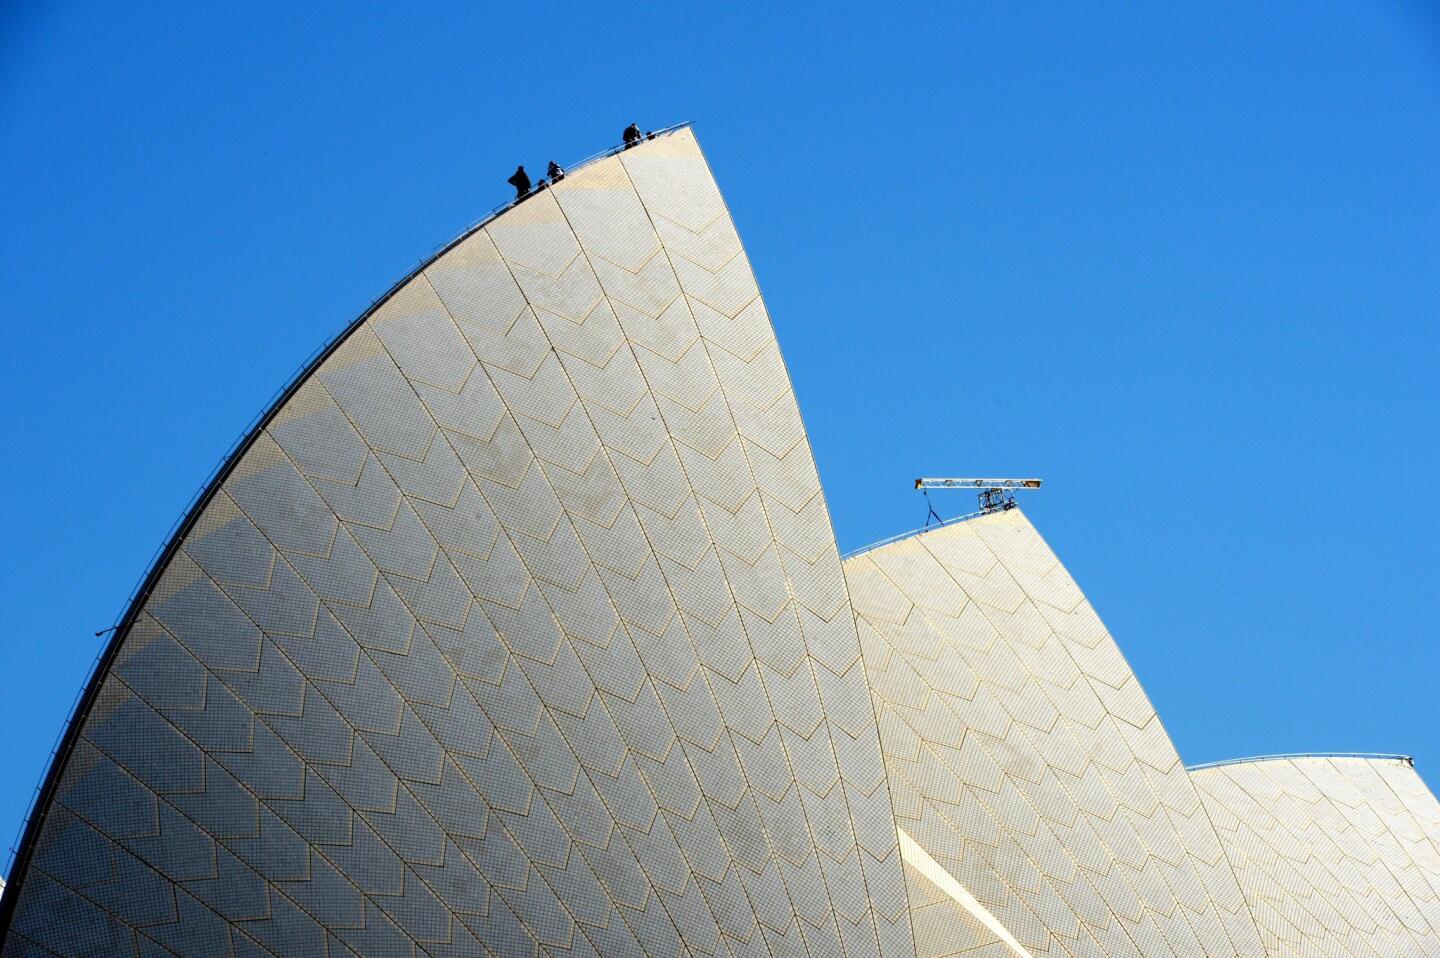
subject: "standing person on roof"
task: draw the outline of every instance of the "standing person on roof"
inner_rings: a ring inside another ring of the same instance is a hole
[[[557,183],[563,179],[565,175],[564,169],[552,159],[548,164],[547,175],[552,183]]]
[[[623,139],[625,148],[629,148],[642,140],[642,135],[637,124],[632,122],[623,132]]]
[[[531,181],[523,166],[524,165],[520,165],[515,172],[506,182],[515,187],[517,199],[522,198],[531,190]]]

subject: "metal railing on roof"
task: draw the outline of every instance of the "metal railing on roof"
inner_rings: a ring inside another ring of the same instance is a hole
[[[317,346],[274,393],[232,442],[192,496],[178,519],[169,527],[111,626],[97,635],[112,634],[95,655],[71,703],[66,720],[53,741],[40,779],[33,789],[30,804],[6,853],[3,875],[13,879],[12,870],[26,842],[26,835],[43,797],[58,770],[57,762],[67,750],[74,730],[83,719],[81,704],[93,691],[103,664],[112,656],[156,580],[158,572],[182,536],[196,518],[229,470],[263,429],[271,417],[296,390],[305,378],[341,343],[390,298],[430,264],[508,210],[541,191],[539,187],[499,205],[469,224],[451,240],[438,246],[342,330]],[[565,169],[567,176],[597,161],[625,152],[632,147],[622,143],[591,155]],[[690,120],[647,133],[641,142],[677,132],[693,125]],[[5,932],[7,909],[0,904],[0,933]],[[10,890],[12,904],[19,890],[17,885]]]
[[[1306,752],[1304,753],[1284,753],[1237,758],[1196,764],[1186,766],[1186,770],[1190,772],[1241,764],[1299,759],[1357,759],[1377,761],[1400,761],[1413,768],[1414,757],[1401,754],[1357,752]]]
[[[531,190],[522,196],[515,197],[495,207],[465,228],[460,234],[450,241],[437,246],[423,262],[429,263],[500,215],[551,185],[541,186],[542,178]],[[590,155],[563,170],[567,176],[595,162],[622,153],[631,148],[623,143]],[[685,121],[654,131],[646,132],[640,142],[668,135],[690,127],[693,121]],[[412,271],[391,289],[381,301],[409,281],[416,274]]]
[[[842,562],[872,550],[944,527],[984,516],[990,514],[985,511],[976,511],[936,522],[925,527],[913,529],[866,545],[841,555]]]

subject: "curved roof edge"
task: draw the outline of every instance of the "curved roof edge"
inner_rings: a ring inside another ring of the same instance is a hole
[[[1237,758],[1187,765],[1186,772],[1193,772],[1222,767],[1245,764],[1253,764],[1272,761],[1286,761],[1300,759],[1347,759],[1371,761],[1398,761],[1414,767],[1414,757],[1402,754],[1358,752],[1308,752],[1306,753],[1283,753]]]
[[[856,557],[870,551],[916,536],[987,515],[985,511],[977,511],[946,519],[939,520],[937,523],[899,533],[881,540],[867,544],[851,551],[841,554],[840,558],[842,562]]]
[[[208,504],[268,424],[311,374],[378,310],[413,279],[462,242],[540,190],[536,190],[494,208],[438,248],[394,284],[342,330],[318,348],[281,387],[230,448],[173,525],[132,592],[121,614],[108,630],[110,638],[94,661],[55,745],[23,821],[4,876],[0,876],[0,885],[8,892],[0,896],[0,942],[5,940],[35,841],[45,818],[43,814],[100,686],[122,642],[169,561]],[[623,144],[598,152],[567,168],[567,174],[626,150]],[[652,137],[666,136],[690,127],[693,121],[684,121],[650,133]]]

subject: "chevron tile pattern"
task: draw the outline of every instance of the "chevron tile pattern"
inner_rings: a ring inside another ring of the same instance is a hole
[[[788,373],[740,241],[693,134],[682,128],[586,165],[473,230],[394,290],[301,378],[212,488],[110,649],[0,904],[0,958],[949,958],[1227,958],[1440,955],[1440,807],[1410,768],[1391,763],[1261,762],[1187,773],[1136,678],[1076,585],[1018,509],[943,527],[841,560]]]
[[[1253,956],[1262,954],[1255,926],[1197,794],[1145,694],[1088,602],[1019,509],[952,525],[863,552],[844,563],[876,706],[898,827],[1008,929],[1026,954],[1034,956]],[[1014,955],[1014,950],[976,928],[974,916],[913,868],[907,869],[919,956]]]
[[[1366,956],[1430,956],[1440,954],[1440,805],[1406,760],[1318,757],[1241,762],[1191,772],[1257,921],[1269,956]]]
[[[695,139],[687,129],[590,165],[489,222],[400,288],[303,382],[213,496],[125,639],[68,763],[35,853],[3,955],[802,956],[910,954],[903,873],[861,656],[833,535],[793,393],[745,254]]]

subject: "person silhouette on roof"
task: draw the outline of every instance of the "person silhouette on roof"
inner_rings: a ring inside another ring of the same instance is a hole
[[[623,139],[625,147],[629,148],[642,140],[643,136],[639,129],[637,124],[632,122],[623,132]]]
[[[547,175],[553,183],[557,183],[563,179],[565,175],[564,169],[552,159],[548,164],[547,171]]]
[[[524,165],[520,165],[515,172],[506,182],[515,187],[517,199],[522,198],[531,190],[531,181],[523,166]]]

